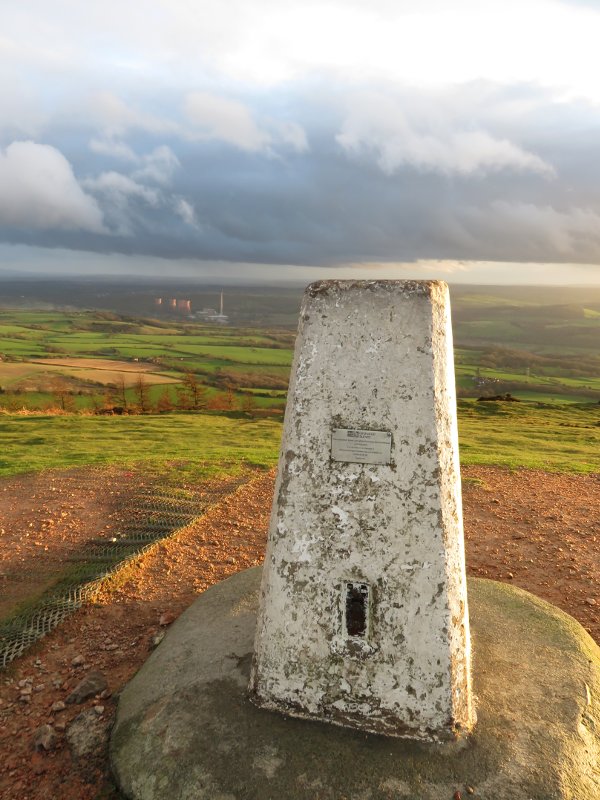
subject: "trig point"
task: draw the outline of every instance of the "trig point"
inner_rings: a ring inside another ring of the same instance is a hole
[[[451,326],[447,284],[439,281],[324,281],[309,286],[305,293],[293,367],[263,579],[250,686],[252,700],[262,707],[377,733],[435,741],[452,738],[471,729],[475,721],[470,681],[470,650],[462,522]]]
[[[132,800],[163,800],[172,797],[200,800],[337,800],[341,797],[367,800],[438,800],[472,793],[481,800],[598,799],[600,743],[600,649],[577,622],[549,604],[513,586],[471,578],[468,585],[475,652],[474,686],[478,700],[478,723],[474,725],[456,430],[453,365],[447,286],[439,281],[328,282],[311,285],[304,298],[264,571],[250,568],[207,590],[175,622],[160,645],[120,695],[118,715],[111,736],[111,766],[124,795]]]

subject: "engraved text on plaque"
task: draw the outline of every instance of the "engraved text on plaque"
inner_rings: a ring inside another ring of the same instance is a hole
[[[332,443],[331,456],[334,461],[369,464],[389,464],[391,460],[391,450],[392,436],[390,431],[344,429],[332,429]]]

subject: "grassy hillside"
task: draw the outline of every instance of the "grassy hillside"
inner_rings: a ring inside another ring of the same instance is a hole
[[[0,435],[3,445],[0,461],[0,475],[8,475],[54,467],[72,467],[88,464],[145,462],[155,464],[174,459],[178,461],[180,470],[206,473],[226,465],[247,464],[266,467],[276,464],[282,425],[275,420],[257,420],[203,413],[113,417],[103,417],[70,415],[61,417],[0,415]],[[555,471],[600,472],[600,405],[542,405],[535,403],[482,403],[461,399],[458,409],[461,459],[463,464],[500,464],[511,468],[526,467]]]
[[[537,402],[505,403],[458,400],[458,415],[461,462],[465,464],[497,464],[515,469],[521,467],[542,469],[551,471],[600,472],[600,404],[541,404]]]
[[[268,467],[276,463],[280,440],[281,424],[270,419],[258,420],[210,414],[169,414],[163,415],[108,417],[70,415],[64,416],[0,416],[0,435],[3,445],[0,457],[0,477],[50,468],[64,468],[112,463],[130,464],[144,462],[149,466],[175,460],[178,473],[189,472],[205,476],[226,467],[229,473],[243,465]]]
[[[528,287],[462,287],[452,291],[452,302],[457,384],[460,394],[466,397],[510,392],[521,399],[538,399],[543,401],[579,403],[600,400],[600,290],[586,290]]]

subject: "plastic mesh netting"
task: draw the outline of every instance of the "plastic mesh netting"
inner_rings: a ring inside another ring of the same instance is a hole
[[[174,534],[202,516],[209,507],[244,481],[241,477],[239,482],[229,483],[226,492],[212,493],[206,497],[191,497],[180,491],[149,488],[138,496],[127,511],[127,520],[119,526],[119,531],[109,538],[97,538],[86,541],[85,545],[67,557],[62,576],[58,576],[56,583],[35,600],[34,606],[0,623],[0,669],[4,668],[23,653],[26,649],[57,626],[71,613],[94,598],[105,580],[131,561],[146,552],[158,542]],[[25,577],[22,573],[10,576],[13,581],[31,579],[31,572]]]

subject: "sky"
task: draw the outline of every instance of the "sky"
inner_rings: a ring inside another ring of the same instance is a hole
[[[0,0],[0,268],[18,274],[139,274],[277,280],[329,277],[439,277],[459,283],[600,284],[600,0],[302,0],[51,0]]]

